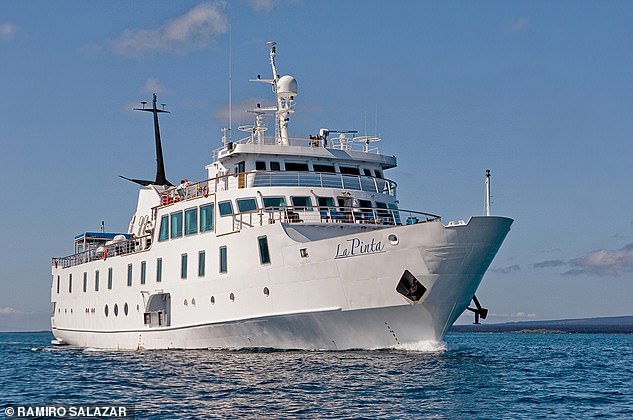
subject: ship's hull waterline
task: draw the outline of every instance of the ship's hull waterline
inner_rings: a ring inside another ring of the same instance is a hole
[[[305,247],[310,255],[294,264],[290,257],[283,258],[289,275],[284,279],[283,268],[273,273],[246,267],[234,275],[236,288],[213,289],[218,302],[211,305],[208,298],[212,280],[185,283],[166,279],[160,286],[160,291],[171,295],[171,322],[169,326],[151,327],[143,324],[143,311],[134,310],[118,323],[96,322],[79,326],[60,317],[53,325],[53,333],[60,342],[76,346],[111,349],[217,348],[260,348],[333,350],[352,349],[410,348],[421,342],[442,340],[447,330],[467,307],[486,271],[509,230],[512,220],[505,217],[472,217],[467,224],[444,227],[439,221],[379,229],[302,243],[287,236],[294,226],[278,224],[269,228],[285,233],[284,253],[297,254]],[[416,303],[395,290],[406,269],[426,290]],[[124,266],[152,256],[126,255],[109,259],[108,263]],[[199,296],[195,316],[183,304],[183,299]],[[104,301],[75,302],[76,306],[95,306],[98,313]],[[90,268],[105,266],[105,261],[95,261]],[[297,226],[298,231],[309,231],[311,226]],[[249,231],[243,231],[233,237],[247,235]],[[124,296],[109,300],[123,302]],[[270,292],[263,297],[263,286]]]

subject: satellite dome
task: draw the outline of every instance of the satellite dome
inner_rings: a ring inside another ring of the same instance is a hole
[[[284,75],[278,80],[277,85],[277,93],[283,96],[297,96],[297,82],[295,78],[289,75]]]

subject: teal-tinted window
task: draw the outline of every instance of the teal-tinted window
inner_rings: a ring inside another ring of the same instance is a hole
[[[146,261],[142,261],[141,264],[141,273],[140,284],[144,285],[146,282]]]
[[[202,277],[205,276],[205,263],[206,255],[205,251],[199,251],[198,268],[198,276]]]
[[[169,216],[164,214],[161,218],[160,232],[159,235],[159,241],[163,241],[168,239],[169,237]]]
[[[199,210],[196,208],[185,210],[185,235],[189,235],[198,233],[198,211]]]
[[[246,199],[238,199],[237,201],[237,205],[240,213],[241,212],[248,212],[253,211],[257,209],[257,202],[255,198],[248,198]]]
[[[231,215],[233,214],[233,210],[231,201],[223,201],[225,202],[221,202],[218,204],[219,208],[220,216],[224,216]]]
[[[269,209],[278,210],[281,208],[285,207],[285,201],[284,197],[264,197],[263,200],[263,205],[264,207]]]
[[[258,238],[260,261],[261,264],[265,264],[270,263],[270,257],[267,239],[266,235]]]
[[[210,205],[200,206],[200,231],[202,232],[209,231],[213,230],[213,222],[214,208],[214,204],[208,204]]]
[[[156,282],[161,282],[162,280],[162,258],[158,258],[157,260],[156,273]]]
[[[95,273],[95,291],[99,291],[99,270],[96,270]]]
[[[310,197],[291,197],[293,207],[297,210],[301,210],[310,211],[312,210],[311,205],[312,205]]]
[[[109,269],[108,267],[108,289],[112,289],[113,279],[113,270],[111,266]]]
[[[133,267],[134,266],[130,263],[127,267],[127,284],[128,286],[132,286]]]
[[[219,269],[220,273],[226,273],[228,269],[227,260],[227,246],[223,246],[219,248]]]
[[[187,261],[188,259],[187,254],[182,254],[181,257],[181,279],[186,279],[187,277]]]
[[[171,239],[181,237],[183,234],[183,216],[182,212],[176,212],[170,214],[171,231],[170,235]]]
[[[87,272],[84,272],[83,275],[83,292],[87,292]]]

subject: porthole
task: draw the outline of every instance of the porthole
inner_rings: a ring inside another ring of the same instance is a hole
[[[105,306],[105,311],[104,309],[105,315],[107,318],[109,314],[109,309],[107,303]]]
[[[61,313],[61,308],[58,308],[58,313]]]
[[[137,313],[138,312],[140,311],[140,307],[138,303],[136,306]]]
[[[215,303],[215,298],[216,297],[212,296],[210,298],[210,303],[213,304]]]
[[[235,300],[235,296],[234,293],[230,293],[230,296],[229,297],[231,301],[234,301]]]
[[[195,298],[192,298],[191,301],[192,306],[195,306],[196,305],[196,301]]]
[[[67,309],[65,307],[65,314],[67,314]]]
[[[264,287],[263,292],[265,296],[269,296],[270,292],[268,288],[269,287]]]
[[[398,237],[394,234],[390,234],[388,237],[388,239],[392,245],[396,246],[399,242],[399,241]]]
[[[188,301],[186,298],[183,303],[185,305],[183,306],[188,306]]]
[[[118,316],[118,304],[115,304],[114,307],[114,315],[117,316]]]
[[[71,307],[70,313],[73,314],[73,310]]]
[[[128,304],[127,301],[124,305],[124,313],[126,317],[128,314]]]

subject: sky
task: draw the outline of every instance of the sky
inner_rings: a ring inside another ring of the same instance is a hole
[[[243,110],[251,103],[271,104],[269,87],[247,82],[258,74],[269,76],[267,41],[277,40],[277,70],[297,78],[299,91],[289,134],[295,138],[317,133],[320,128],[349,129],[382,137],[381,152],[398,157],[398,166],[384,174],[398,183],[399,207],[442,215],[444,223],[483,213],[485,169],[492,170],[492,213],[515,218],[514,225],[477,292],[480,302],[491,311],[487,322],[633,315],[633,201],[631,180],[633,151],[633,3],[629,1],[459,1],[439,2],[417,1],[327,0],[145,1],[8,1],[0,2],[0,177],[4,183],[0,222],[0,330],[41,330],[49,328],[51,257],[71,254],[74,234],[98,230],[103,219],[107,231],[125,231],[136,204],[137,186],[118,177],[153,179],[155,163],[151,115],[130,110],[155,93],[171,112],[160,119],[168,180],[202,180],[213,150],[220,146],[221,128],[228,125],[229,88],[231,84],[233,127],[251,122]],[[470,313],[458,322],[472,322]]]

